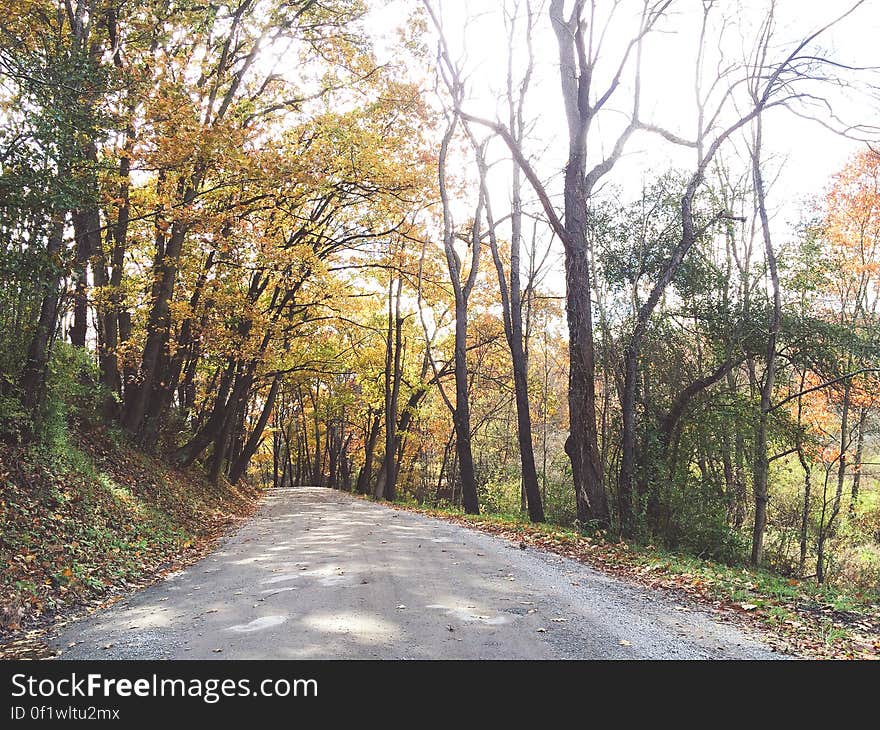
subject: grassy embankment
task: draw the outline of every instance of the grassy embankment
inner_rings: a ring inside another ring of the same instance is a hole
[[[20,656],[30,640],[52,624],[110,602],[202,556],[231,524],[252,512],[260,492],[249,485],[209,484],[197,469],[181,471],[132,447],[114,432],[101,428],[78,434],[72,431],[64,443],[29,447],[0,445],[0,636],[0,654]]]

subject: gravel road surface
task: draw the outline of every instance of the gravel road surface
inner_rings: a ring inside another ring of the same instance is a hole
[[[88,618],[68,625],[51,642],[64,659],[371,659],[760,659],[781,658],[759,640],[667,595],[609,577],[582,564],[443,521],[384,507],[327,489],[297,488],[271,491],[255,516],[200,562]]]

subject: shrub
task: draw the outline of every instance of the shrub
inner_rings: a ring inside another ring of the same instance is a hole
[[[75,347],[65,342],[57,342],[54,347],[47,371],[45,404],[37,425],[37,435],[40,440],[51,445],[66,442],[68,425],[72,420],[89,428],[102,422],[101,409],[108,395],[106,388],[100,382],[99,370],[90,353],[82,348]]]
[[[745,544],[743,538],[727,523],[727,503],[712,485],[703,483],[697,475],[689,475],[676,482],[663,485],[656,484],[651,487],[656,501],[651,503],[649,512],[650,538],[658,540],[671,550],[681,550],[697,556],[709,558],[723,563],[734,564],[741,562],[745,554]]]
[[[868,543],[843,549],[837,557],[833,579],[836,582],[851,588],[857,588],[869,593],[880,594],[880,546],[875,543]]]
[[[34,425],[30,416],[24,408],[17,394],[0,395],[0,440],[11,445],[18,445],[33,438]]]

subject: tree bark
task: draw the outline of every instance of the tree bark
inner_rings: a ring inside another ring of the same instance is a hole
[[[520,457],[522,488],[531,522],[543,522],[545,518],[543,505],[539,488],[535,461],[528,384],[528,362],[524,347],[520,270],[520,255],[522,232],[521,174],[518,165],[514,162],[513,171],[510,254],[510,280],[508,285],[499,249],[486,179],[487,167],[482,149],[473,141],[480,171],[481,187],[486,207],[489,239],[501,296],[504,331],[511,357],[517,420],[517,439]],[[512,111],[512,121],[516,123],[516,114]],[[521,132],[521,122],[518,126]]]
[[[769,494],[768,423],[776,372],[776,344],[781,325],[781,293],[775,252],[772,244],[768,214],[766,208],[766,197],[761,165],[762,121],[760,114],[755,121],[755,137],[752,152],[752,170],[758,215],[760,220],[766,260],[771,280],[772,296],[772,306],[768,326],[764,376],[760,391],[760,402],[754,447],[753,492],[755,505],[752,538],[751,563],[756,566],[762,564]]]
[[[364,447],[364,463],[359,472],[355,488],[359,494],[368,494],[370,489],[370,484],[372,477],[373,456],[381,425],[381,418],[378,413],[373,418],[372,413],[368,413],[368,427]],[[369,423],[371,417],[373,422]]]
[[[132,435],[139,435],[159,374],[161,359],[166,354],[170,335],[170,307],[177,277],[179,261],[183,245],[189,226],[179,220],[171,224],[171,235],[166,239],[164,232],[157,230],[157,249],[153,264],[154,280],[151,296],[151,305],[146,326],[147,334],[136,385],[127,393],[122,422],[124,429]],[[196,192],[190,188],[184,196],[186,204],[192,202]]]
[[[401,373],[402,341],[402,330],[403,320],[400,309],[403,278],[398,276],[396,282],[396,293],[393,279],[389,282],[385,374],[385,450],[382,467],[382,478],[378,479],[376,497],[394,501],[395,497],[399,466],[397,459],[397,448],[398,404]]]
[[[859,497],[862,465],[864,450],[864,440],[868,408],[864,406],[860,412],[857,429],[856,447],[854,457],[851,491],[849,507],[849,514],[852,519],[855,515]]]
[[[825,546],[828,538],[834,534],[835,523],[840,512],[842,496],[844,488],[848,463],[847,454],[851,442],[849,423],[849,414],[851,407],[851,400],[852,380],[845,380],[844,388],[840,431],[838,464],[835,491],[830,513],[826,525],[821,525],[817,547],[817,558],[816,579],[819,584],[824,583],[826,578],[826,559]],[[847,368],[851,367],[851,362]]]
[[[262,439],[262,435],[274,407],[275,402],[281,383],[281,375],[276,375],[268,392],[259,417],[247,441],[244,445],[240,454],[231,467],[229,475],[229,482],[236,485],[246,472],[250,460],[256,452]]]
[[[456,436],[456,452],[458,457],[460,478],[462,483],[462,504],[467,514],[479,514],[479,508],[470,429],[470,419],[466,355],[467,321],[467,302],[458,296],[455,311],[456,318],[455,327],[455,410],[453,420]]]
[[[26,360],[20,380],[23,406],[37,421],[45,400],[46,373],[50,352],[50,344],[54,335],[57,323],[60,296],[61,274],[60,260],[62,252],[65,213],[57,211],[53,217],[47,241],[46,255],[53,270],[44,285],[44,291],[41,301],[39,318],[30,342]]]

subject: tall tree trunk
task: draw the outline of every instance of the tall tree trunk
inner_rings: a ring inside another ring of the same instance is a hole
[[[456,317],[455,328],[455,370],[455,410],[453,414],[453,420],[456,436],[456,449],[462,486],[462,501],[466,514],[479,514],[479,506],[470,430],[470,419],[466,351],[467,327],[467,301],[457,296],[455,313]]]
[[[38,321],[30,342],[26,360],[20,380],[23,407],[38,420],[45,400],[46,373],[50,352],[50,346],[57,324],[61,283],[61,270],[59,264],[62,252],[65,213],[59,212],[53,216],[47,242],[46,253],[53,269],[45,282]]]
[[[820,533],[817,548],[817,562],[816,579],[819,584],[825,583],[826,575],[826,556],[825,547],[828,538],[834,534],[836,520],[840,512],[842,496],[844,488],[848,464],[847,453],[849,449],[851,440],[849,424],[849,415],[851,407],[852,380],[846,379],[844,386],[840,433],[838,466],[837,470],[835,491],[830,513],[826,524],[820,527]],[[851,359],[847,365],[847,373],[851,368]]]
[[[756,118],[754,145],[752,151],[752,169],[756,200],[764,246],[766,260],[771,280],[772,300],[765,357],[765,370],[760,392],[760,404],[754,446],[753,490],[755,509],[752,539],[751,563],[756,566],[762,564],[769,492],[768,423],[776,371],[776,344],[781,325],[781,295],[776,258],[771,239],[769,220],[766,208],[766,198],[761,166],[762,120],[760,115]]]
[[[573,146],[565,172],[564,194],[565,206],[565,226],[569,242],[565,249],[566,315],[569,334],[569,376],[568,381],[569,435],[565,443],[565,450],[571,462],[577,509],[577,518],[582,525],[593,523],[606,529],[610,524],[610,516],[599,454],[595,399],[595,356],[594,352],[590,272],[587,233],[588,220],[587,193],[585,186],[585,152]]]
[[[70,343],[76,347],[85,348],[86,338],[88,323],[88,275],[89,261],[94,250],[100,247],[100,238],[97,246],[92,242],[96,236],[100,237],[100,225],[97,208],[89,206],[83,210],[74,211],[72,217],[75,245],[75,259],[73,269],[74,286],[73,299],[73,321],[70,331]]]
[[[381,425],[381,418],[379,414],[372,417],[372,410],[368,414],[368,427],[364,447],[364,463],[359,472],[356,484],[356,491],[360,494],[368,494],[370,489],[370,483],[372,479],[372,471],[375,446],[379,433]]]
[[[170,334],[170,307],[177,277],[179,260],[189,225],[177,220],[171,226],[171,234],[167,239],[161,230],[157,231],[157,252],[153,262],[154,280],[151,296],[151,304],[146,327],[147,335],[138,376],[138,381],[129,396],[127,392],[122,424],[131,435],[139,435],[160,371],[160,365],[167,352]],[[195,195],[195,191],[187,191],[185,203],[190,203]]]
[[[856,448],[854,456],[850,501],[848,509],[851,518],[855,516],[857,506],[859,497],[864,446],[864,439],[868,408],[861,407],[857,428]]]
[[[115,224],[112,228],[113,235],[112,268],[110,279],[111,295],[110,293],[111,317],[115,316],[119,344],[127,342],[131,337],[131,315],[123,301],[122,286],[125,258],[128,242],[128,230],[130,219],[130,162],[129,155],[134,142],[133,130],[127,130],[127,137],[123,148],[127,154],[120,160],[119,167],[120,182],[119,195],[122,201]],[[136,383],[136,369],[129,364],[124,364],[121,374],[121,388],[117,390],[124,399],[128,398],[128,390]],[[117,371],[119,367],[117,358]]]
[[[804,489],[799,536],[799,555],[798,574],[803,576],[805,568],[808,545],[808,534],[810,505],[812,486],[812,470],[804,449],[802,419],[803,421],[803,404],[802,397],[797,398],[797,423],[796,448],[798,459],[804,474]],[[804,391],[807,369],[802,372],[800,384],[800,391]]]
[[[578,1],[568,21],[563,17],[564,1],[552,0],[549,11],[559,48],[561,85],[568,126],[568,157],[564,177],[564,243],[567,326],[569,334],[569,375],[568,379],[569,435],[565,443],[565,451],[571,461],[578,520],[582,525],[593,523],[602,528],[610,527],[610,515],[599,453],[595,401],[595,368],[588,233],[589,202],[591,190],[586,179],[586,144],[592,113],[590,102],[591,69],[585,68],[590,62],[580,52],[584,47],[582,11],[584,3]]]
[[[273,488],[278,488],[281,484],[280,479],[281,455],[280,453],[282,445],[281,436],[277,429],[272,434],[272,443],[273,449],[272,453],[273,457]]]
[[[509,249],[509,286],[500,254],[487,180],[488,171],[483,148],[478,145],[473,135],[469,133],[477,158],[482,192],[485,201],[489,239],[500,291],[505,335],[511,356],[517,421],[517,439],[520,457],[522,487],[521,496],[524,507],[528,509],[531,522],[544,522],[544,510],[536,472],[528,383],[528,357],[524,345],[522,290],[521,285],[522,207],[522,171],[515,159],[512,164],[511,209],[511,233]],[[511,134],[517,145],[522,145],[525,127],[523,108],[533,69],[532,36],[533,19],[531,7],[527,2],[527,23],[526,36],[528,52],[528,64],[520,86],[518,99],[514,99],[513,66],[513,41],[514,25],[511,21],[507,81],[507,99]]]
[[[464,283],[460,257],[455,249],[455,228],[447,189],[446,170],[448,147],[453,137],[458,120],[457,113],[447,128],[441,144],[438,168],[439,184],[443,213],[443,237],[444,251],[455,300],[454,370],[455,400],[451,408],[456,441],[456,452],[462,483],[462,497],[465,511],[470,514],[479,514],[479,505],[471,441],[467,362],[467,326],[468,300],[478,273],[481,238],[480,231],[483,197],[481,193],[471,232],[471,266]],[[460,93],[460,86],[454,86],[453,93]]]
[[[544,522],[544,510],[538,483],[535,461],[528,384],[528,361],[524,346],[520,268],[521,232],[522,220],[520,171],[518,165],[513,165],[513,198],[511,218],[510,263],[510,281],[508,286],[499,249],[486,179],[487,168],[481,149],[475,145],[480,169],[482,193],[486,202],[487,218],[490,244],[501,295],[504,328],[512,363],[517,421],[517,437],[520,459],[523,496],[532,522]]]
[[[121,288],[126,250],[130,212],[131,159],[135,140],[135,131],[130,121],[124,130],[117,172],[118,184],[115,192],[118,203],[115,219],[105,209],[105,217],[107,221],[107,241],[109,248],[109,262],[99,241],[99,259],[95,268],[95,286],[108,288],[108,295],[104,304],[98,306],[99,338],[99,361],[102,381],[115,398],[107,402],[106,411],[115,418],[119,416],[119,404],[123,397],[123,383],[134,376],[129,366],[126,373],[120,373],[118,353],[118,345],[130,337],[130,316],[124,308]],[[114,66],[121,71],[124,67],[118,30],[117,9],[109,8],[105,19],[111,35],[112,55]],[[135,115],[135,102],[131,99],[126,99],[125,108],[129,120]]]
[[[231,467],[229,475],[229,482],[236,485],[246,472],[250,460],[256,452],[262,439],[262,435],[274,407],[275,402],[281,383],[281,375],[275,375],[265,400],[259,417],[247,441],[244,445],[240,454]]]
[[[389,280],[385,375],[385,450],[382,468],[383,475],[377,482],[377,488],[381,487],[382,493],[375,496],[392,501],[396,498],[396,486],[399,466],[397,462],[397,445],[398,405],[401,371],[402,328],[403,322],[400,309],[403,277],[398,276],[396,283],[396,293],[394,287],[394,279]]]

